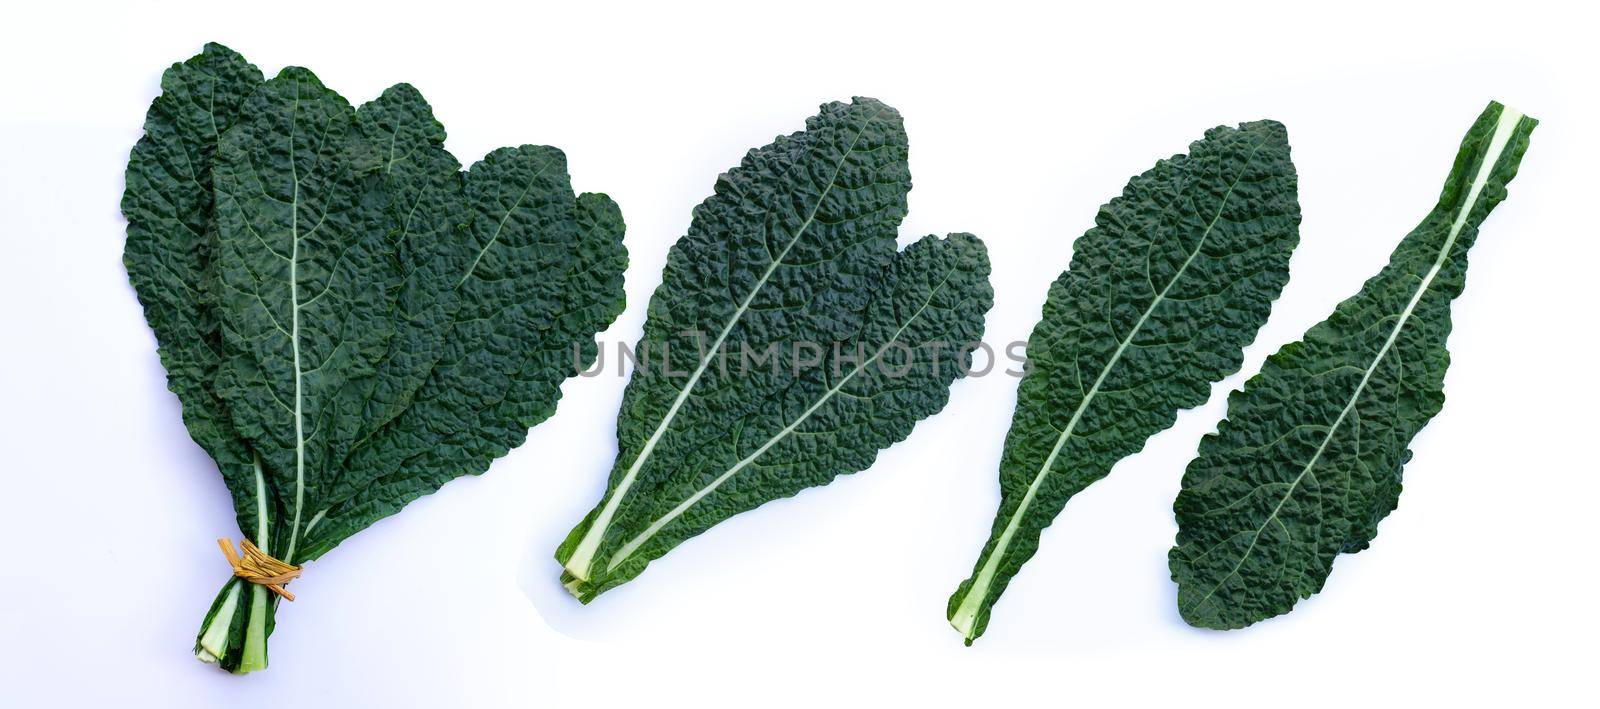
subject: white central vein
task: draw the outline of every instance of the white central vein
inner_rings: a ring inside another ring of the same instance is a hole
[[[1156,294],[1133,327],[1121,341],[1080,402],[1026,491],[1023,497],[951,619],[951,624],[969,638],[975,637],[976,619],[999,567],[1025,515],[1054,464],[1104,382],[1147,321],[1197,257],[1221,217],[1228,200],[1250,164],[1264,139],[1253,146],[1238,177],[1234,179],[1219,203],[1216,213],[1187,257],[1160,292]]]
[[[663,418],[627,470],[565,565],[566,570],[576,578],[585,580],[589,579],[591,562],[621,502],[627,494],[644,464],[719,351],[726,339],[783,260],[812,224],[824,201],[835,185],[844,165],[867,127],[879,116],[880,110],[866,119],[837,163],[828,183],[805,219],[782,250],[776,255],[701,358],[699,363]]]
[[[257,545],[264,553],[270,553],[268,534],[268,511],[266,501],[266,486],[264,473],[259,452],[252,450],[252,468],[255,487],[256,505],[258,520],[256,533]]]
[[[472,276],[483,257],[491,247],[495,245],[509,219],[520,206],[536,182],[555,161],[547,160],[545,164],[535,171],[523,189],[516,198],[498,223],[495,230],[477,254],[471,264],[456,285],[457,289]]]
[[[295,507],[288,550],[283,558],[291,564],[297,545],[304,499],[305,483],[305,442],[303,422],[303,377],[300,348],[298,277],[297,273],[299,236],[298,232],[300,187],[295,150],[295,137],[298,126],[299,82],[296,82],[296,98],[291,111],[291,128],[289,138],[289,153],[292,182],[291,219],[291,250],[289,262],[289,290],[291,310],[291,346],[294,375],[293,383],[296,473]]]
[[[808,419],[861,372],[878,360],[922,314],[948,282],[952,270],[931,290],[923,303],[896,331],[892,337],[869,358],[858,365],[801,414],[752,453],[736,463],[706,486],[698,490],[666,514],[652,522],[645,530],[622,546],[608,561],[606,571],[610,572],[662,529],[742,470],[756,461],[774,446],[792,434]]]
[[[1469,190],[1433,263],[1408,301],[1386,339],[1359,381],[1357,386],[1325,434],[1324,439],[1285,492],[1265,521],[1254,531],[1252,540],[1229,573],[1219,580],[1207,594],[1188,607],[1196,608],[1208,600],[1243,567],[1267,526],[1276,521],[1283,507],[1314,468],[1357,403],[1381,363],[1392,348],[1409,319],[1444,265],[1448,262],[1451,251],[1466,221],[1469,217],[1501,154],[1508,143],[1522,117],[1521,113],[1505,106],[1502,111],[1488,149]]]

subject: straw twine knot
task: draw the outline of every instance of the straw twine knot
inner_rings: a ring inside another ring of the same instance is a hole
[[[239,544],[243,550],[242,556],[236,552],[229,539],[218,539],[218,544],[233,570],[234,575],[248,582],[264,586],[289,602],[296,598],[282,586],[302,574],[302,567],[291,565],[267,554],[247,539],[242,539]]]

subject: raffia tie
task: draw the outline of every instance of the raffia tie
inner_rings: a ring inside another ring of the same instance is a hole
[[[303,569],[268,555],[247,539],[241,539],[240,546],[243,550],[242,556],[236,552],[230,540],[223,538],[218,540],[219,546],[232,567],[234,575],[248,582],[264,586],[289,602],[295,600],[295,596],[284,588],[285,584],[301,575]]]

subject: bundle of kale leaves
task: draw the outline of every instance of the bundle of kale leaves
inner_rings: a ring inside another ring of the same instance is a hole
[[[289,67],[270,80],[233,50],[211,43],[201,54],[168,69],[129,160],[122,209],[128,221],[125,261],[192,439],[213,457],[231,492],[242,534],[266,555],[296,566],[315,559],[348,537],[457,476],[481,473],[556,409],[560,383],[596,357],[594,337],[623,309],[624,227],[618,207],[604,194],[574,195],[561,150],[531,145],[495,150],[467,171],[443,148],[444,130],[416,88],[400,83],[357,109],[303,68]],[[224,585],[201,625],[196,655],[237,673],[264,668],[279,594],[236,576]]]

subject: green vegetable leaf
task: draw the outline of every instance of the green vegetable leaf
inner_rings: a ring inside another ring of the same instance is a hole
[[[128,269],[157,335],[173,389],[180,395],[192,436],[213,453],[233,494],[241,528],[262,550],[295,566],[315,559],[351,535],[459,475],[479,474],[554,411],[562,382],[595,358],[594,336],[621,312],[626,261],[621,214],[605,195],[573,195],[561,151],[536,145],[497,150],[467,174],[443,147],[445,132],[417,90],[401,83],[357,111],[305,69],[289,68],[269,82],[230,50],[209,44],[204,54],[171,69],[130,162],[124,208],[129,217]],[[230,579],[216,596],[197,638],[196,655],[238,673],[264,668],[277,600],[263,586]]]
[[[386,270],[403,274],[394,302],[395,334],[378,365],[373,389],[369,394],[359,437],[364,441],[408,406],[413,395],[444,352],[444,338],[459,306],[453,275],[460,272],[474,247],[465,232],[471,218],[463,195],[460,163],[443,146],[445,131],[420,93],[408,84],[398,84],[358,109],[355,119],[354,170],[384,175],[385,198],[364,206],[381,212],[364,217],[370,223],[391,225]],[[341,478],[343,489],[329,492],[331,498],[347,497],[351,482]]]
[[[985,631],[992,607],[1013,576],[1037,550],[1041,534],[1075,494],[1107,474],[1118,461],[1140,450],[1149,437],[1173,424],[1177,411],[1205,403],[1211,385],[1240,367],[1243,349],[1254,337],[1288,278],[1288,260],[1298,240],[1297,180],[1284,127],[1270,120],[1212,129],[1184,155],[1174,156],[1131,180],[1122,195],[1101,208],[1094,227],[1075,243],[1071,267],[1051,286],[1041,317],[1027,344],[1028,363],[1000,466],[1001,502],[992,531],[970,576],[949,599],[947,617],[969,644]]]
[[[1338,554],[1364,550],[1376,535],[1378,522],[1397,506],[1410,440],[1443,406],[1442,380],[1449,362],[1450,302],[1463,290],[1468,252],[1485,217],[1505,196],[1537,121],[1492,102],[1468,132],[1436,208],[1395,249],[1387,266],[1298,341],[1269,356],[1260,372],[1229,398],[1228,418],[1200,444],[1198,456],[1188,467],[1174,507],[1180,529],[1169,559],[1182,616],[1192,625],[1221,629],[1237,628],[1290,611],[1299,600],[1320,591]]]
[[[201,54],[169,68],[161,78],[162,93],[152,104],[146,116],[145,133],[131,152],[121,208],[128,221],[124,263],[157,341],[160,359],[167,372],[168,385],[181,402],[184,421],[193,440],[212,456],[233,491],[242,529],[254,529],[254,503],[245,493],[252,489],[253,457],[247,445],[235,432],[223,405],[210,386],[222,362],[220,331],[213,305],[203,287],[215,250],[212,189],[212,160],[221,133],[235,122],[241,105],[263,80],[260,71],[231,49],[208,43]]]
[[[272,535],[255,541],[263,550],[293,563],[301,535],[319,496],[332,484],[343,456],[359,432],[365,405],[361,389],[371,380],[395,330],[389,293],[400,280],[392,259],[385,258],[391,224],[385,210],[360,207],[384,200],[381,179],[363,177],[353,169],[352,107],[307,70],[291,67],[263,85],[245,104],[242,119],[222,137],[214,165],[219,252],[214,290],[228,354],[215,384],[237,428],[262,456],[282,518]]]
[[[651,560],[735,514],[868,467],[881,449],[907,437],[916,422],[944,407],[950,383],[964,372],[971,356],[955,350],[981,336],[982,317],[992,302],[987,257],[981,242],[968,234],[928,237],[897,253],[895,237],[910,186],[904,129],[897,111],[873,99],[857,99],[850,104],[830,103],[799,132],[749,153],[738,167],[719,177],[714,195],[697,208],[688,233],[673,246],[637,350],[642,358],[627,388],[618,419],[619,452],[606,495],[557,550],[566,587],[583,602],[640,574]],[[944,345],[944,358],[928,351]]]
[[[624,307],[623,276],[627,262],[620,211],[608,197],[597,194],[573,195],[563,153],[551,147],[524,146],[494,151],[465,175],[465,195],[472,221],[462,250],[446,257],[449,286],[459,304],[444,342],[444,351],[408,408],[354,451],[336,488],[345,494],[331,497],[320,511],[302,558],[314,558],[355,532],[459,475],[482,473],[492,461],[523,442],[529,428],[554,414],[562,382],[596,357],[595,333],[609,325]]]

